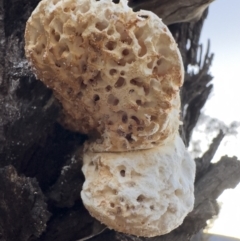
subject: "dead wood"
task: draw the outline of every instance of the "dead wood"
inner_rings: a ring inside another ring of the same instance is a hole
[[[202,15],[205,10],[214,0],[185,0],[181,1],[175,0],[150,0],[152,1],[146,0],[130,0],[129,3],[132,8],[136,11],[142,9],[151,11],[158,15],[162,19],[165,24],[169,25],[175,23],[183,22],[196,21],[200,19]]]
[[[26,21],[37,4],[39,0],[0,0],[0,241],[43,241],[62,240],[67,241],[86,240],[86,236],[93,241],[148,241],[186,241],[205,227],[207,220],[218,213],[219,209],[216,199],[226,188],[233,188],[240,182],[240,162],[235,158],[223,157],[217,164],[212,164],[211,161],[223,137],[222,131],[214,140],[212,144],[204,155],[196,159],[197,169],[197,176],[195,186],[195,208],[188,216],[180,227],[169,234],[149,239],[130,236],[108,230],[101,232],[105,227],[91,217],[83,206],[79,196],[84,178],[81,172],[81,148],[86,137],[63,129],[57,122],[58,115],[61,107],[46,87],[32,75],[24,55],[24,43],[23,36]],[[185,69],[194,66],[195,71],[186,71],[184,86],[181,91],[182,99],[182,116],[183,124],[181,134],[187,146],[190,141],[192,132],[196,126],[202,108],[205,104],[212,89],[211,77],[209,70],[214,56],[210,51],[210,41],[205,51],[199,43],[200,35],[207,13],[204,9],[211,1],[196,0],[192,1],[133,1],[129,3],[136,9],[143,8],[153,10],[163,18],[166,23],[180,22],[195,18],[194,22],[173,24],[169,27],[179,46],[183,59]],[[200,19],[196,20],[200,15]]]

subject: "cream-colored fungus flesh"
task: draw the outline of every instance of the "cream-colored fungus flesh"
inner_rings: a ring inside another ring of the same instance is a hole
[[[183,81],[183,72],[182,61],[177,46],[168,29],[156,15],[147,11],[134,12],[127,5],[126,0],[116,4],[109,0],[42,0],[28,21],[25,34],[26,44],[26,55],[32,65],[38,78],[42,80],[47,86],[54,90],[55,95],[60,101],[63,107],[63,112],[61,121],[67,128],[84,133],[98,133],[99,138],[92,147],[96,151],[110,151],[115,152],[150,148],[163,143],[177,133],[179,122],[179,89]]]
[[[166,234],[180,225],[185,217],[193,208],[194,198],[193,194],[194,188],[193,184],[195,171],[195,164],[187,152],[183,143],[179,135],[176,135],[174,141],[163,146],[159,146],[146,150],[142,150],[130,152],[118,153],[100,153],[86,152],[84,155],[84,161],[83,172],[86,178],[81,195],[83,202],[91,214],[109,227],[119,231],[140,236],[144,236],[149,237]]]
[[[165,234],[180,225],[187,214],[192,210],[194,201],[193,188],[195,166],[178,134],[180,105],[179,89],[182,85],[184,73],[182,61],[178,48],[170,32],[158,16],[148,11],[133,12],[125,0],[121,0],[117,5],[110,0],[42,0],[33,12],[26,25],[25,38],[25,48],[26,56],[36,76],[46,85],[53,90],[54,95],[62,105],[60,123],[68,129],[89,135],[89,139],[85,144],[83,172],[86,178],[81,195],[84,204],[91,214],[109,227],[122,232],[147,237]]]

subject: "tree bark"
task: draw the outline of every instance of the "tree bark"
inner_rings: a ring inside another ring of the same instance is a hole
[[[162,18],[163,22],[168,25],[175,23],[183,22],[196,21],[200,19],[202,15],[205,10],[214,0],[185,0],[181,1],[171,0],[150,0],[152,1],[144,0],[130,0],[129,5],[136,11],[141,10],[139,9],[149,10],[155,13],[161,18]]]
[[[57,121],[61,107],[53,96],[51,91],[35,78],[28,66],[24,53],[24,31],[26,21],[40,0],[0,0],[0,241],[75,241],[79,240],[108,241],[187,241],[200,230],[204,228],[207,220],[218,213],[219,209],[216,199],[226,188],[234,188],[240,181],[240,163],[236,158],[222,157],[218,163],[212,165],[211,160],[224,136],[222,132],[214,139],[208,150],[203,156],[196,159],[197,171],[195,186],[195,195],[196,199],[194,210],[190,213],[181,226],[169,234],[152,238],[143,238],[126,235],[110,230],[89,215],[88,211],[84,207],[79,196],[84,180],[81,170],[82,164],[82,146],[86,136],[68,131],[59,125]],[[146,0],[138,1],[131,0],[130,4],[135,10],[142,8],[152,10],[162,17],[164,22],[171,25],[169,27],[179,46],[183,59],[185,70],[190,65],[197,65],[198,73],[190,73],[186,72],[184,85],[181,90],[182,102],[182,115],[183,125],[180,131],[186,145],[190,142],[192,133],[197,123],[202,108],[205,104],[212,89],[212,76],[208,73],[214,56],[210,52],[210,42],[203,59],[202,55],[203,49],[199,44],[200,35],[204,21],[207,16],[207,10],[203,11],[212,0],[181,1],[173,0],[166,1],[162,0]],[[185,22],[189,20],[195,20],[192,22]],[[197,57],[200,52],[200,58]]]

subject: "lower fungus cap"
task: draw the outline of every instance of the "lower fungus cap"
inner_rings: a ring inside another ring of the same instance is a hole
[[[88,152],[84,154],[84,164],[82,169],[86,179],[81,194],[82,199],[85,206],[93,216],[105,224],[109,227],[118,231],[139,236],[149,237],[166,234],[180,225],[188,213],[193,209],[194,199],[194,190],[195,164],[186,150],[181,138],[177,135],[171,143],[151,149],[121,153],[94,153]]]

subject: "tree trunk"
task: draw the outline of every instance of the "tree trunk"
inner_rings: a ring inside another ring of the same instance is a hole
[[[240,163],[236,158],[222,157],[218,163],[212,164],[211,161],[224,135],[221,130],[213,141],[208,150],[203,156],[196,159],[197,171],[195,186],[195,195],[196,199],[194,209],[187,217],[181,226],[169,234],[152,238],[141,238],[118,233],[107,228],[89,215],[88,211],[84,208],[79,195],[84,179],[81,169],[82,163],[82,145],[87,136],[70,132],[59,125],[57,121],[61,107],[53,96],[51,91],[35,78],[28,66],[24,53],[24,31],[26,21],[40,0],[0,0],[0,241],[74,241],[81,240],[102,241],[151,241],[186,241],[205,227],[207,220],[218,213],[219,209],[216,199],[226,188],[233,188],[240,182]],[[199,44],[199,39],[203,24],[207,14],[207,7],[213,0],[168,0],[131,0],[130,5],[135,9],[143,8],[155,11],[163,20],[169,27],[178,44],[182,55],[185,68],[190,64],[197,65],[200,70],[196,73],[186,73],[184,86],[181,91],[182,101],[182,119],[184,124],[181,128],[180,133],[187,147],[190,141],[192,132],[197,123],[201,110],[205,104],[213,87],[211,83],[212,77],[208,73],[213,57],[208,46],[205,56],[202,59],[202,48]],[[200,50],[200,59],[196,58]]]

